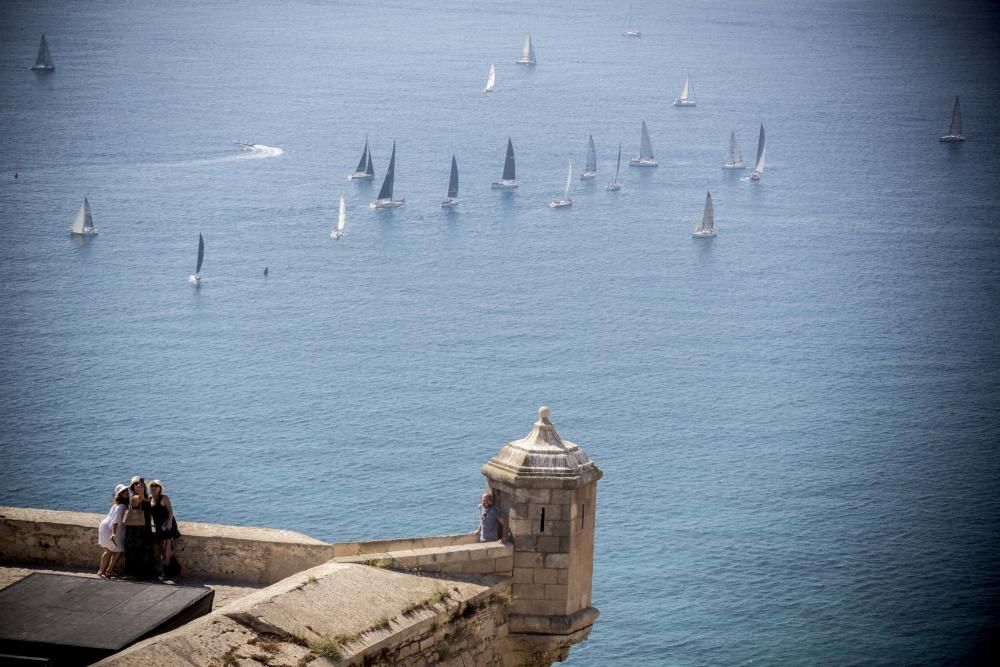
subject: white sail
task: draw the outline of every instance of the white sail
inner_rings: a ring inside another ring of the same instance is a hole
[[[569,194],[571,185],[572,171],[572,160],[569,161],[569,166],[566,184],[564,194],[564,199],[569,200]]]
[[[758,177],[763,173],[765,165],[766,145],[765,134],[763,126],[762,124],[760,129],[757,156],[757,160],[751,178],[755,175]]]
[[[588,139],[588,145],[585,169],[580,179],[590,178],[596,175],[596,171],[597,167],[596,162],[596,151],[592,135],[590,135]]]
[[[71,233],[76,234],[92,234],[96,233],[93,222],[89,202],[86,197],[84,201],[75,217],[74,222],[71,228]]]
[[[490,67],[490,73],[486,77],[486,87],[482,89],[484,93],[493,93],[493,86],[495,86],[497,81],[497,71],[491,62]]]
[[[683,86],[681,94],[679,99],[687,101],[689,96],[689,78],[686,78]]]
[[[724,164],[722,168],[733,169],[740,169],[745,168],[742,155],[741,150],[735,138],[735,132],[733,131],[730,138],[727,160]]]
[[[525,42],[523,46],[521,56],[517,62],[520,64],[528,64],[532,65],[536,64],[536,58],[530,34],[530,32],[526,38]]]
[[[710,191],[706,197],[706,201],[702,219],[700,223],[696,224],[693,231],[693,235],[697,237],[710,237],[715,236],[714,223],[714,210]]]
[[[573,203],[569,196],[572,178],[572,160],[570,160],[569,164],[566,184],[563,198],[559,199],[555,199],[549,202],[549,208],[558,208],[572,206]]]
[[[674,106],[695,106],[696,104],[693,93],[693,87],[690,82],[690,78],[688,76],[685,80],[680,96],[674,100]]]
[[[339,212],[337,225],[337,229],[338,233],[342,233],[344,229],[346,221],[346,207],[344,197],[341,193],[339,203]]]

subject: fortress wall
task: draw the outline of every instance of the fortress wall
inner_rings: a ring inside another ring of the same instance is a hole
[[[268,585],[297,572],[327,561],[333,557],[335,547],[297,532],[273,529],[240,527],[180,521],[177,525],[183,537],[176,542],[176,550],[184,575],[229,581]],[[7,507],[0,507],[0,564],[32,564],[62,567],[96,568],[102,550],[97,544],[98,525],[104,516],[96,514]]]

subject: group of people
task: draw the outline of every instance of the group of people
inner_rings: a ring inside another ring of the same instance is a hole
[[[98,543],[103,549],[97,575],[108,578],[123,576],[130,579],[149,580],[158,576],[162,580],[172,579],[180,574],[180,566],[174,554],[174,542],[180,535],[171,502],[160,480],[153,480],[147,484],[142,477],[134,476],[128,486],[120,484],[115,487],[113,500],[108,514],[101,522],[98,533]]]

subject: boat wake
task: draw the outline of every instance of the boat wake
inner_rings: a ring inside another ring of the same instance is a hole
[[[254,144],[237,151],[221,156],[162,162],[148,163],[144,166],[169,168],[186,167],[194,167],[228,163],[237,161],[256,160],[277,157],[284,153],[282,148],[258,144]]]
[[[261,159],[280,156],[284,152],[282,148],[269,146],[258,144],[255,144],[242,150],[238,155],[234,156],[234,159]]]

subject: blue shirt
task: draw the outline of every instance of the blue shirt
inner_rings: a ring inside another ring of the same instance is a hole
[[[484,509],[480,505],[481,514],[481,518],[479,531],[480,535],[480,542],[496,541],[500,539],[501,514],[499,510],[495,505],[491,505],[488,509]]]

